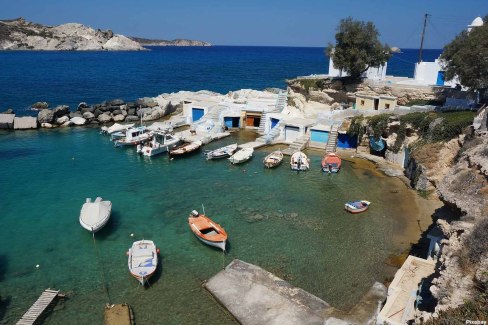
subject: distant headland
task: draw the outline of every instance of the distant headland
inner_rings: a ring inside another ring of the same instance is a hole
[[[50,51],[54,50],[69,51],[136,51],[145,50],[144,45],[167,46],[211,46],[206,42],[179,39],[171,41],[157,40],[152,40],[140,38],[131,38],[120,34],[116,34],[111,30],[94,29],[79,23],[68,23],[56,26],[48,26],[27,21],[23,18],[19,18],[8,20],[0,20],[0,50],[45,50]]]

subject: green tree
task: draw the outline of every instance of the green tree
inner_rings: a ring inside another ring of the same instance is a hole
[[[445,80],[452,80],[457,76],[460,84],[473,90],[480,90],[488,87],[488,15],[483,19],[485,23],[483,26],[473,28],[470,32],[465,30],[456,36],[450,43],[445,46],[441,57],[445,71]]]
[[[326,54],[331,57],[336,68],[346,71],[353,79],[359,79],[362,73],[366,71],[369,67],[378,67],[385,63],[391,56],[390,47],[386,44],[382,45],[378,38],[380,34],[372,22],[355,21],[351,16],[341,20],[335,36],[336,44],[329,44],[326,50]]]

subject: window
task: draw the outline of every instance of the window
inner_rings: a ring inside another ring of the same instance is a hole
[[[386,103],[385,105],[385,109],[389,109],[390,108],[390,104]]]

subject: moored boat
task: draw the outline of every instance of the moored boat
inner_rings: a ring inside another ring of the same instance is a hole
[[[206,152],[205,155],[207,160],[215,159],[219,159],[229,157],[237,150],[237,144],[232,144],[227,146],[223,147],[210,151]]]
[[[310,160],[305,153],[301,152],[302,151],[297,151],[291,156],[290,165],[292,170],[299,171],[305,171],[309,169],[310,167]]]
[[[111,127],[103,126],[102,125],[100,133],[105,134],[112,134],[118,132],[124,132],[128,129],[133,127],[134,126],[133,122],[132,124],[124,124],[114,123]]]
[[[145,285],[154,273],[157,267],[158,261],[158,257],[157,255],[158,251],[153,241],[149,240],[141,240],[133,243],[127,254],[128,256],[128,267],[131,274],[133,276],[138,280],[141,285]]]
[[[173,156],[180,156],[188,154],[196,151],[200,149],[202,145],[202,141],[194,141],[196,142],[191,142],[182,144],[178,146],[177,146],[170,150],[170,155]]]
[[[115,142],[115,147],[124,146],[134,146],[140,144],[140,143],[151,139],[152,135],[152,133],[143,126],[132,128],[131,128],[125,131],[125,136],[116,139]]]
[[[336,173],[340,170],[342,162],[341,158],[338,155],[334,153],[329,153],[324,156],[321,163],[323,173],[324,172],[332,173]]]
[[[87,198],[85,203],[83,205],[80,214],[79,221],[82,227],[89,231],[93,232],[93,233],[99,230],[106,225],[110,217],[112,205],[111,201],[104,201],[101,197],[97,197],[93,203],[90,198]]]
[[[345,210],[349,212],[354,214],[359,213],[366,211],[371,203],[371,202],[363,200],[359,200],[361,201],[349,202],[345,203]]]
[[[283,152],[280,150],[276,150],[278,151],[274,151],[268,155],[264,158],[263,163],[266,168],[273,168],[281,164],[281,163],[283,159]]]
[[[195,210],[193,210],[188,218],[189,225],[192,231],[197,237],[199,240],[208,245],[219,248],[225,252],[225,248],[227,239],[227,234],[223,228],[218,224],[212,221],[211,219],[204,215],[199,213]]]
[[[239,164],[247,161],[252,157],[254,150],[253,148],[245,148],[238,151],[228,158],[229,161],[233,164]]]
[[[143,144],[139,144],[137,147],[137,152],[145,156],[149,156],[150,157],[159,154],[167,152],[174,147],[180,142],[180,138],[171,134],[166,132],[154,131],[152,140]]]

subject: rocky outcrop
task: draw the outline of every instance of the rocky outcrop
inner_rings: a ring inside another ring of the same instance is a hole
[[[48,109],[44,109],[40,111],[37,117],[38,122],[42,124],[43,123],[52,123],[54,119],[54,113],[52,110]]]
[[[144,46],[204,46],[206,47],[211,46],[211,43],[201,41],[184,39],[166,40],[149,39],[136,37],[131,37],[132,40],[135,41]]]
[[[12,20],[0,20],[0,50],[86,50],[98,51],[101,50],[143,50],[144,48],[138,43],[122,35],[116,34],[109,30],[107,31],[98,30],[76,23],[69,23],[56,26],[47,26],[26,21],[22,18]]]

